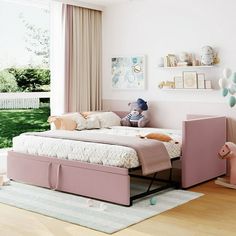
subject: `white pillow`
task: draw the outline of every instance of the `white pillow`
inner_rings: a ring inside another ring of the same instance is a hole
[[[86,117],[88,118],[84,120],[86,120],[86,129],[96,129],[100,128],[100,123],[98,118],[96,117]]]
[[[60,116],[61,117],[73,120],[74,121],[78,124],[77,125],[76,129],[78,130],[91,129],[95,129],[100,128],[100,122],[98,118],[99,117],[93,116],[89,117],[89,115],[85,120],[84,116],[77,112],[73,113],[67,113]]]
[[[92,113],[88,115],[88,119],[90,117],[94,117],[98,118],[98,119],[100,123],[100,127],[103,128],[107,128],[113,126],[120,126],[121,124],[120,125],[121,118],[113,112],[94,112],[96,113]]]
[[[80,113],[76,112],[74,113],[67,113],[60,116],[62,117],[73,120],[77,123],[77,127],[76,128],[77,130],[81,130],[86,129],[86,120]]]

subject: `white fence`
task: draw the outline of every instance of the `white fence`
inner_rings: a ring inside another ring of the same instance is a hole
[[[50,98],[50,92],[31,92],[25,93],[27,92],[23,92],[21,93],[0,93],[0,109],[13,109],[32,108],[39,108],[40,102],[40,98]]]

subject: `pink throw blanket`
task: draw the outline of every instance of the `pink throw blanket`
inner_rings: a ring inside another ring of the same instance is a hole
[[[42,132],[38,132],[26,133],[29,135],[44,137],[54,138],[61,139],[74,140],[86,142],[90,142],[106,144],[123,146],[133,148],[137,153],[140,162],[142,167],[142,174],[145,175],[153,174],[153,173],[171,168],[170,158],[164,144],[160,141],[149,139],[142,139],[138,137],[110,135],[110,134],[87,133],[76,131],[54,130]]]

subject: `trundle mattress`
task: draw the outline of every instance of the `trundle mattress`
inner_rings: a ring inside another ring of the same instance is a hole
[[[122,146],[78,141],[36,136],[25,133],[13,138],[13,151],[23,153],[39,156],[44,156],[62,159],[73,160],[109,166],[128,168],[134,168],[140,166],[137,154],[135,150],[131,148]],[[163,142],[171,159],[181,155],[181,131],[177,130],[173,130],[150,128],[136,128],[117,126],[106,129],[87,130],[79,131],[72,131],[75,132],[80,132],[101,133],[114,135],[114,138],[125,135],[130,136],[145,135],[149,133],[163,133],[169,135],[175,141],[167,142]]]

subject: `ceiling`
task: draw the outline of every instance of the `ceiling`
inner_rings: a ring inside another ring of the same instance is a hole
[[[73,0],[71,1],[77,3],[75,2],[81,3],[81,2],[94,4],[96,5],[105,6],[109,5],[114,4],[125,2],[130,2],[135,0]],[[26,5],[30,4],[31,5],[40,6],[44,6],[49,7],[49,4],[50,0],[3,0],[6,1],[16,3],[18,3]],[[58,0],[61,1],[63,2],[63,0]]]
[[[125,2],[131,1],[133,0],[78,0],[78,2],[83,2],[90,3],[98,5],[102,5],[104,6],[113,4]],[[76,3],[76,0],[75,1]]]
[[[28,5],[42,8],[49,8],[49,5],[50,1],[48,0],[4,0],[7,2],[20,4],[24,5]]]

